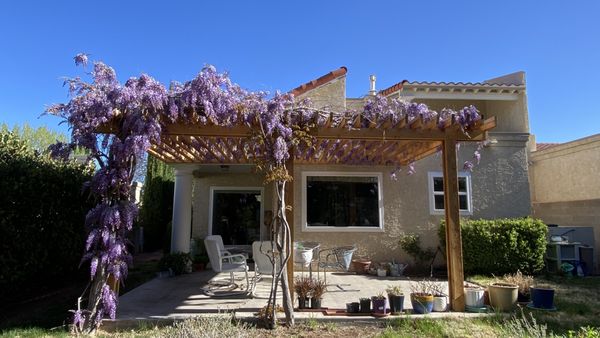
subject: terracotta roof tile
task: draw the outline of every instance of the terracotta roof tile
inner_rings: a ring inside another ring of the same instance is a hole
[[[347,68],[343,66],[322,76],[317,79],[313,80],[301,85],[294,89],[289,92],[295,96],[298,96],[318,87],[323,85],[346,74],[347,72]]]
[[[558,145],[560,145],[560,143],[536,143],[536,151],[540,151],[554,147]]]
[[[408,83],[408,80],[404,80],[400,82],[395,84],[392,86],[380,91],[379,94],[383,96],[386,96],[393,93],[397,91],[400,91],[405,83]]]

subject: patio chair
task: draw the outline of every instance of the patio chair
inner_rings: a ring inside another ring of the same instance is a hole
[[[218,244],[218,246],[222,254],[222,255],[227,256],[232,254],[231,252],[225,249],[222,237],[219,235],[210,235],[206,237],[205,236],[205,240],[216,240]]]
[[[252,245],[252,251],[253,259],[255,263],[254,271],[252,296],[256,298],[269,298],[267,297],[261,297],[257,296],[255,291],[257,284],[263,277],[267,277],[272,278],[273,272],[273,265],[270,259],[273,259],[274,253],[271,241],[255,241]],[[276,259],[275,263],[278,268],[279,262],[277,257],[274,258]]]
[[[248,269],[245,256],[240,254],[238,255],[224,255],[220,248],[218,239],[204,239],[206,249],[213,271],[218,272],[230,272],[230,283],[234,285],[234,272],[244,272],[248,291],[251,289],[249,284]]]
[[[327,249],[322,250],[319,252],[318,273],[318,277],[322,268],[324,273],[324,279],[326,285],[327,283],[326,276],[327,269],[344,270],[346,273],[349,269],[352,258],[353,253],[357,250],[356,246],[348,246],[338,247]],[[336,284],[337,287],[344,291],[349,291],[343,289],[340,284]]]

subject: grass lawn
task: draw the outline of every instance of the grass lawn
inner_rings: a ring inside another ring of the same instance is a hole
[[[158,328],[147,327],[135,330],[112,333],[100,332],[98,336],[103,337],[269,337],[343,337],[347,336],[360,337],[534,337],[552,336],[600,338],[600,311],[597,306],[600,302],[600,277],[572,278],[556,277],[536,278],[536,282],[551,286],[556,289],[555,305],[559,309],[555,312],[548,312],[525,309],[517,311],[513,314],[499,314],[481,318],[467,319],[430,319],[425,315],[417,319],[398,317],[385,321],[379,321],[373,324],[351,325],[322,322],[312,319],[300,323],[293,328],[280,327],[275,330],[265,330],[246,323],[233,323],[229,317],[194,319],[178,323],[173,326]],[[36,328],[34,329],[18,329],[4,333],[5,336],[38,337],[60,337],[67,336],[66,331],[52,331]],[[478,276],[468,279],[481,284],[491,283],[492,278]]]

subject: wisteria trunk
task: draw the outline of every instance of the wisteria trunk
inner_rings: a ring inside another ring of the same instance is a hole
[[[286,215],[285,192],[286,181],[282,181],[277,183],[279,191],[278,195],[280,199],[279,204],[280,206],[279,211],[281,214],[282,249],[281,276],[281,283],[283,295],[283,306],[286,317],[287,326],[293,326],[295,321],[294,319],[293,304],[290,293],[288,276],[287,271],[287,264],[290,258],[291,238],[291,230],[287,221]]]

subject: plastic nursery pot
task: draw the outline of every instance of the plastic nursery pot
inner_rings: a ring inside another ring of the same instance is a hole
[[[386,300],[385,298],[381,299],[374,298],[372,299],[373,309],[373,313],[380,314],[386,314],[386,309],[387,311],[386,304]]]
[[[360,312],[363,313],[371,313],[371,299],[360,299]]]
[[[359,307],[359,303],[357,302],[352,302],[350,303],[346,303],[346,312],[349,313],[358,313],[360,308]]]
[[[389,303],[390,307],[390,312],[393,314],[398,313],[402,313],[404,310],[404,302],[405,296],[403,295],[392,295],[388,294]]]
[[[478,308],[483,307],[484,305],[484,296],[485,290],[481,288],[470,288],[470,287],[464,289],[465,293],[465,305],[469,307]]]
[[[413,310],[413,313],[420,314],[426,314],[430,313],[433,309],[433,295],[429,294],[420,294],[412,293],[410,297],[411,297],[411,302]]]
[[[305,309],[310,308],[310,302],[309,298],[303,297],[298,297],[298,309]]]
[[[433,306],[432,310],[435,312],[443,312],[447,311],[448,303],[448,297],[444,296],[434,296],[433,302]]]
[[[511,311],[516,307],[518,296],[518,286],[514,284],[502,283],[494,283],[488,287],[489,294],[490,298],[490,304],[494,310],[503,312],[507,312]]]
[[[312,297],[314,298],[310,298],[311,305],[311,309],[320,309],[321,307],[322,298],[316,298]]]
[[[546,288],[531,288],[531,296],[532,304],[534,308],[543,309],[554,309],[554,296],[555,290]]]

